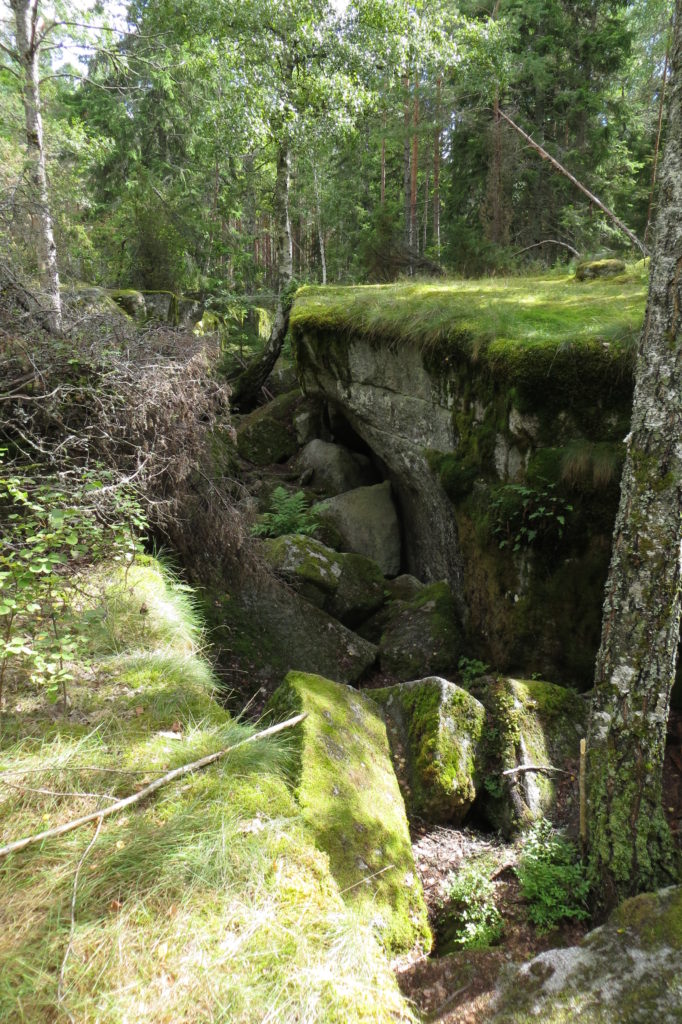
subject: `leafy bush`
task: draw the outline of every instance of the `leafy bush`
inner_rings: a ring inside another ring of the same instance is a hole
[[[128,565],[138,548],[137,535],[146,525],[138,501],[127,488],[114,488],[107,496],[107,507],[97,500],[104,484],[92,471],[84,471],[66,487],[58,478],[39,478],[19,470],[0,474],[0,522],[2,538],[0,545],[0,708],[6,672],[10,664],[27,671],[32,681],[45,686],[49,697],[54,700],[71,677],[70,663],[82,659],[84,642],[76,606],[80,594],[79,569],[105,557]]]
[[[548,484],[543,490],[520,484],[508,484],[501,488],[491,502],[491,509],[493,521],[493,531],[499,539],[499,549],[511,547],[514,553],[547,540],[554,542],[563,536],[567,515],[573,511],[573,506],[565,501],[557,492],[555,484]]]
[[[273,492],[270,503],[270,510],[262,514],[258,523],[253,526],[251,531],[254,536],[275,537],[291,534],[303,534],[308,535],[314,532],[318,525],[316,513],[308,507],[308,500],[301,490],[292,494],[279,485]]]
[[[494,903],[495,887],[489,876],[491,864],[488,860],[483,859],[464,865],[450,880],[447,894],[452,903],[449,913],[454,929],[454,934],[451,940],[452,944],[461,948],[484,948],[500,940],[503,928],[503,920]]]
[[[520,883],[522,895],[528,901],[528,918],[542,931],[548,931],[564,919],[583,920],[589,916],[586,907],[589,887],[582,864],[578,861],[576,847],[558,833],[548,821],[543,819],[531,828],[524,839],[523,849],[519,865],[515,870]]]
[[[465,685],[473,683],[478,678],[486,674],[489,668],[487,664],[479,660],[461,656],[458,662],[458,669],[462,680]]]

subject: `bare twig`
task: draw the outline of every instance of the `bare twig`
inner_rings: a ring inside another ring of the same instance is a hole
[[[3,778],[0,782],[4,785],[10,788],[21,792],[58,797],[83,798],[87,798],[101,800],[106,799],[114,802],[117,798],[108,794],[77,791],[59,791],[42,788],[36,788],[30,787],[18,782],[11,782]]]
[[[242,746],[275,734],[300,723],[307,717],[307,713],[302,713],[284,722],[265,729],[235,744],[172,770],[134,794],[117,802],[102,810],[97,811],[36,834],[11,842],[0,848],[0,858],[55,837],[62,835],[90,822],[107,817],[125,808],[138,803],[171,781],[201,769],[213,763]]]
[[[546,766],[527,764],[508,769],[500,773],[504,776],[512,776],[521,773],[531,772],[546,773],[557,773],[574,776],[574,772],[567,771],[553,766]]]
[[[534,248],[548,244],[551,244],[566,248],[576,257],[580,259],[580,255],[579,251],[569,244],[565,242],[553,239],[545,239],[521,249],[511,255],[515,257],[520,255]]]

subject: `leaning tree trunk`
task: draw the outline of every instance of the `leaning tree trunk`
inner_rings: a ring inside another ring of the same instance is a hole
[[[22,90],[25,113],[30,212],[41,286],[47,305],[43,317],[49,330],[58,334],[62,328],[62,316],[56,248],[49,205],[40,103],[39,78],[39,60],[40,38],[38,30],[38,0],[10,0],[15,19],[17,49],[23,77]]]
[[[673,875],[672,845],[661,807],[662,769],[671,690],[674,681],[680,630],[680,600],[682,543],[682,0],[676,0],[675,40],[673,48],[668,140],[662,168],[660,196],[646,315],[637,353],[634,404],[604,607],[601,645],[597,660],[594,693],[588,739],[589,847],[594,886],[607,909],[618,899],[655,886]]]
[[[249,408],[257,402],[264,384],[272,370],[281,351],[288,328],[291,298],[288,288],[293,278],[293,248],[289,206],[290,170],[290,150],[288,139],[281,142],[278,150],[274,202],[274,212],[277,235],[277,270],[278,302],[271,332],[263,351],[232,383],[232,405],[242,410]]]

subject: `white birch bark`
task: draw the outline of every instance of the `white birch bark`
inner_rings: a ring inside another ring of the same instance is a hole
[[[14,15],[18,56],[23,78],[22,87],[26,129],[28,176],[30,187],[31,215],[41,288],[47,305],[45,316],[47,326],[53,333],[60,334],[62,327],[62,314],[57,263],[57,254],[50,211],[43,140],[43,131],[40,102],[39,67],[40,36],[38,30],[39,0],[10,0]]]

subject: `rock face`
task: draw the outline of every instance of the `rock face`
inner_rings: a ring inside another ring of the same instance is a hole
[[[417,945],[428,950],[431,941],[422,890],[415,869],[404,806],[391,761],[385,727],[375,704],[351,688],[315,675],[291,672],[267,705],[277,720],[304,711],[309,715],[296,731],[298,780],[296,793],[304,815],[315,834],[317,843],[328,854],[332,872],[344,897],[374,924],[385,946],[392,952],[408,951]]]
[[[566,949],[554,949],[542,954],[508,975],[501,986],[491,1024],[528,1024],[533,1021],[549,1024],[649,1024],[678,1024],[682,1019],[682,887],[672,887],[652,894],[645,894],[624,902],[604,926],[588,934],[580,945]]]
[[[629,429],[631,382],[626,362],[607,371],[609,347],[596,345],[588,352],[536,353],[530,337],[525,347],[498,339],[487,351],[485,368],[453,347],[420,350],[418,344],[352,335],[305,314],[292,320],[297,363],[304,391],[327,402],[329,422],[345,421],[374,454],[391,482],[403,527],[402,568],[423,581],[448,580],[472,650],[504,671],[518,664],[556,680],[589,687],[600,636],[601,613],[624,448],[622,442]]]
[[[356,488],[314,506],[323,524],[328,524],[338,535],[345,550],[363,555],[377,562],[384,576],[395,576],[399,573],[401,564],[401,544],[399,523],[391,493],[391,484],[387,481],[373,486]]]
[[[486,715],[483,705],[464,690],[442,678],[434,676],[370,692],[373,699],[382,706],[394,756],[406,762],[407,780],[403,790],[410,813],[430,822],[460,824],[474,801],[482,772],[482,738]]]
[[[382,671],[401,681],[406,681],[438,673],[454,673],[462,648],[462,632],[459,624],[458,613],[450,587],[443,581],[425,586],[420,584],[415,592],[412,577],[401,577],[402,585],[393,588],[397,593],[414,594],[404,599],[394,599],[362,628],[361,633],[379,646],[380,667]]]
[[[450,504],[431,469],[427,457],[427,449],[447,451],[455,447],[456,437],[447,403],[441,402],[438,382],[431,379],[417,350],[405,348],[399,357],[360,341],[351,341],[344,355],[344,367],[335,359],[318,360],[320,338],[302,335],[297,338],[304,388],[310,392],[324,395],[334,407],[341,410],[355,431],[383,461],[399,496],[402,517],[411,524],[405,539],[405,559],[410,572],[426,580],[437,580],[445,576],[461,584],[461,565],[455,520]]]
[[[289,588],[263,575],[242,581],[240,592],[228,596],[217,596],[213,602],[212,615],[216,642],[239,662],[241,672],[247,672],[254,689],[260,684],[270,687],[277,684],[290,669],[323,674],[343,682],[354,682],[362,678],[377,659],[378,649],[347,628],[320,608],[316,608]]]
[[[309,485],[332,496],[374,483],[374,477],[367,459],[353,453],[343,446],[315,438],[303,448],[298,457],[297,464],[302,474],[309,474]]]
[[[358,625],[379,609],[385,603],[384,578],[377,564],[361,555],[336,552],[310,537],[298,535],[288,535],[264,541],[263,549],[266,560],[271,567],[297,589],[301,596],[350,627]]]

